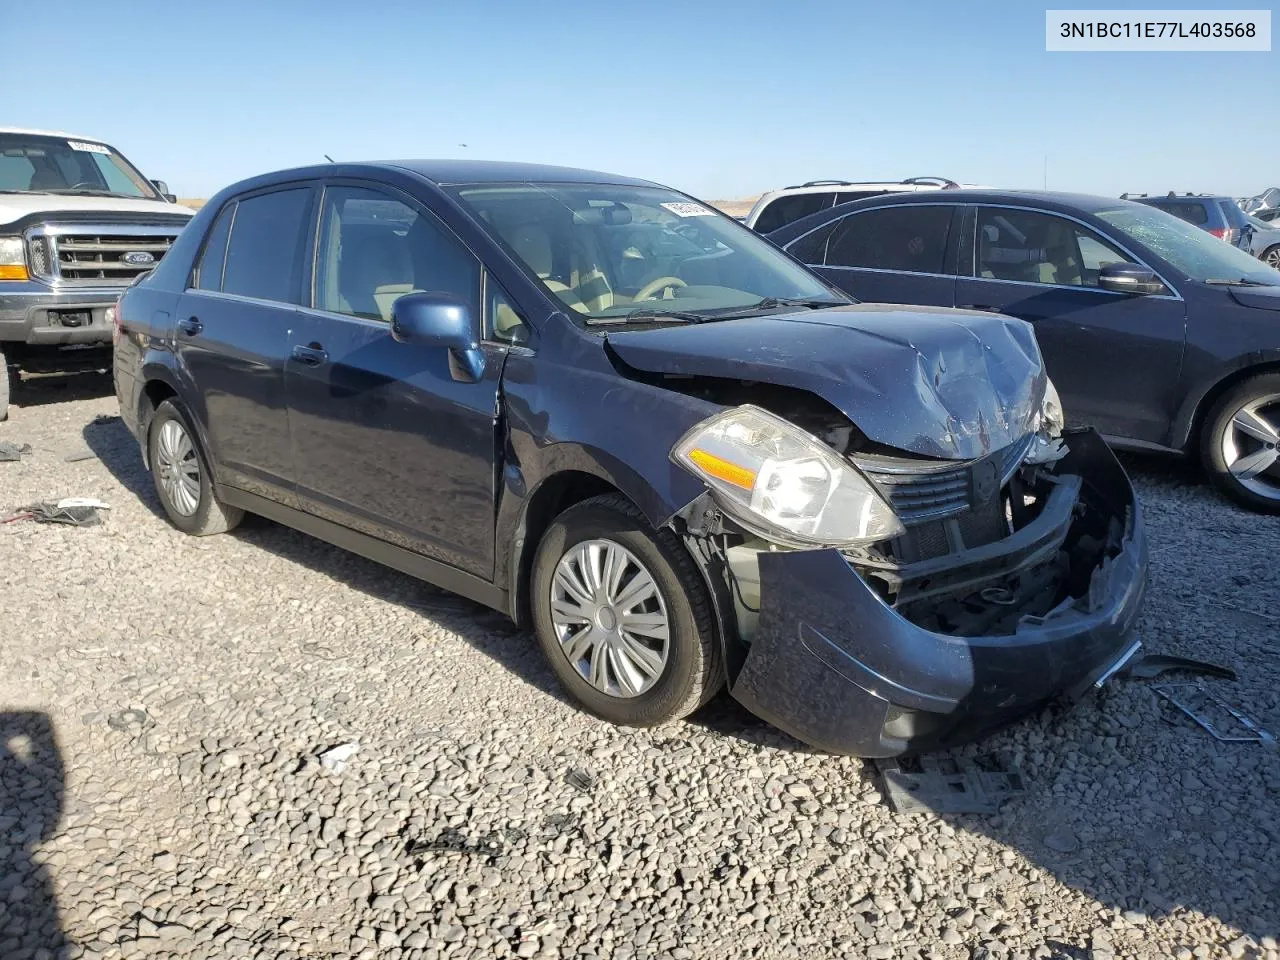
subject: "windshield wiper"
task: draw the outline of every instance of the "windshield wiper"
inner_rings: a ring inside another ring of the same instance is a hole
[[[770,311],[785,307],[800,307],[810,309],[821,309],[829,307],[847,305],[854,301],[817,298],[807,298],[765,297],[755,303],[744,307],[716,313],[714,319],[731,319],[748,316],[763,311]]]
[[[133,199],[127,195],[116,193],[108,189],[92,188],[63,188],[61,189],[52,189],[44,192],[57,195],[112,196]]]
[[[1236,286],[1260,286],[1264,287],[1275,286],[1275,284],[1269,284],[1264,282],[1242,277],[1238,279],[1211,278],[1204,281],[1206,284],[1213,285]]]
[[[700,322],[709,318],[701,314],[684,311],[647,308],[633,310],[621,315],[609,317],[591,317],[586,319],[585,323],[590,326],[603,325],[621,325],[633,322],[661,322],[670,320],[680,322]]]

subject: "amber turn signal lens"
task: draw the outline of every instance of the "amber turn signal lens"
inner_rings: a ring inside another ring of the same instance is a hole
[[[700,449],[693,449],[688,455],[690,460],[710,475],[747,490],[751,490],[754,486],[757,476],[756,472],[738,465]]]
[[[21,264],[17,265],[0,265],[0,280],[29,280],[29,275],[26,266]]]

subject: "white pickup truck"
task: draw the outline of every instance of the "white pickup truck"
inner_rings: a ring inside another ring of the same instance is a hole
[[[62,133],[0,127],[0,421],[7,417],[11,380],[21,371],[82,369],[88,366],[109,366],[113,307],[121,292],[139,275],[153,268],[195,211],[177,204],[163,182],[144,177],[119,151],[95,138]]]

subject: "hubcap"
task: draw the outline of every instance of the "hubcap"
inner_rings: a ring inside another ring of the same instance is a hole
[[[1266,251],[1263,256],[1263,262],[1274,268],[1280,269],[1280,246],[1276,246]]]
[[[1273,394],[1252,400],[1238,409],[1221,437],[1221,450],[1224,461],[1233,477],[1244,487],[1257,495],[1273,500],[1280,500],[1280,394]]]
[[[200,465],[195,449],[184,427],[176,420],[168,420],[161,425],[157,441],[156,470],[160,485],[171,507],[182,516],[192,516],[198,508],[200,499]]]
[[[597,539],[575,545],[562,557],[556,567],[551,586],[551,619],[564,656],[583,678],[599,691],[614,697],[627,698],[645,693],[660,677],[667,662],[669,643],[669,625],[665,602],[650,572],[633,553],[611,540]]]

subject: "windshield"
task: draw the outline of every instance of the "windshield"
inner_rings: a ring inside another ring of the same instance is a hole
[[[0,192],[17,193],[42,193],[158,199],[158,192],[133,166],[112,148],[101,143],[41,135],[0,132]]]
[[[1122,232],[1148,247],[1193,280],[1248,280],[1273,285],[1280,285],[1280,273],[1226,242],[1162,210],[1142,204],[1130,203],[1113,209],[1097,211],[1096,215]]]
[[[753,232],[728,217],[664,188],[593,184],[506,184],[459,187],[454,192],[530,274],[574,315],[589,321],[624,320],[629,314],[637,317],[672,316],[695,320],[750,308],[777,309],[778,301],[849,302]]]

